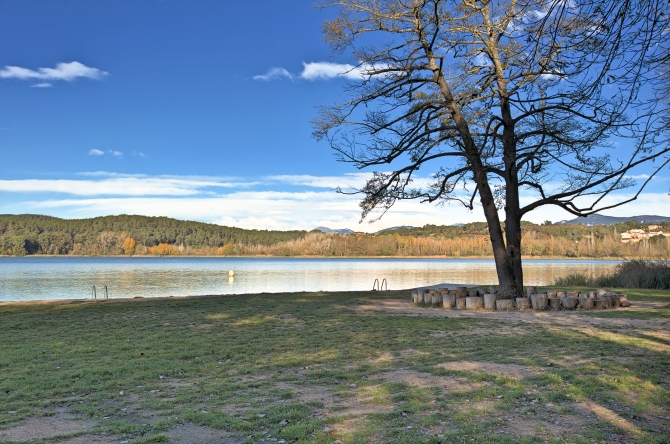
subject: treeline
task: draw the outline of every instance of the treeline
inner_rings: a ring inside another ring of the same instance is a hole
[[[357,233],[348,235],[326,234],[321,232],[248,230],[203,223],[178,220],[162,217],[129,216],[125,215],[76,220],[68,220],[45,216],[27,215],[0,216],[0,254],[21,256],[29,254],[90,255],[239,255],[355,257],[375,256],[388,257],[410,256],[465,257],[489,257],[493,255],[486,223],[473,223],[460,226],[444,226],[428,225],[418,228],[401,228],[374,234]],[[522,253],[525,257],[612,258],[670,258],[670,238],[659,236],[636,243],[624,244],[620,243],[620,233],[635,228],[648,229],[647,225],[633,222],[609,226],[560,225],[547,222],[541,225],[523,222]],[[670,233],[670,222],[655,229]]]
[[[336,235],[312,232],[303,238],[268,246],[264,245],[251,246],[239,245],[231,246],[228,254],[245,255],[298,256],[307,255],[345,257],[350,256],[399,256],[484,257],[493,257],[493,252],[486,228],[478,230],[475,223],[460,228],[460,235],[454,234],[451,229],[444,234],[400,234],[392,232],[375,235]],[[647,241],[631,244],[621,244],[620,239],[620,229],[627,231],[627,227],[596,227],[566,226],[543,226],[524,223],[522,239],[522,254],[527,257],[604,258],[670,258],[670,238],[658,236]],[[666,232],[670,232],[670,227],[666,227]]]
[[[135,241],[133,253],[138,254],[148,254],[150,248],[163,244],[172,245],[182,253],[201,251],[212,254],[216,249],[228,243],[248,245],[272,245],[306,236],[307,231],[284,231],[250,230],[191,221],[183,221],[165,217],[152,217],[123,215],[71,220],[39,215],[0,215],[0,254],[20,255],[37,254],[114,255],[124,254],[123,242],[129,237]]]

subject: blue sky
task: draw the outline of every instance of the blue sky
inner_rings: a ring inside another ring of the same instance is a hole
[[[122,213],[160,215],[252,228],[310,229],[318,225],[373,231],[395,225],[445,224],[483,220],[480,208],[470,212],[455,205],[440,207],[410,202],[400,204],[374,225],[357,225],[360,213],[356,198],[333,193],[336,186],[361,185],[366,175],[336,160],[328,146],[312,139],[310,121],[315,115],[315,106],[342,101],[347,55],[332,57],[319,28],[329,13],[312,8],[312,0],[284,2],[259,0],[241,2],[201,1],[8,1],[0,2],[0,149],[3,167],[0,174],[0,213],[37,213],[72,218]],[[606,214],[669,214],[667,170],[637,202]],[[550,207],[528,215],[527,219],[535,221],[567,219],[567,215]]]

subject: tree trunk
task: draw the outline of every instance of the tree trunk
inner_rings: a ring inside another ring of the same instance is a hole
[[[506,241],[506,254],[512,276],[514,281],[514,294],[523,294],[523,275],[521,253],[521,229],[520,218],[513,216],[507,216],[505,227]],[[517,200],[517,207],[518,205],[518,198]]]
[[[509,261],[502,230],[500,226],[500,222],[492,193],[486,177],[478,181],[478,186],[480,198],[484,211],[488,226],[489,233],[492,246],[499,284],[499,292],[501,298],[513,298],[520,295],[521,287],[517,286],[514,276],[513,270]]]

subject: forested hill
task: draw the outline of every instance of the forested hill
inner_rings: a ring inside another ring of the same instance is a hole
[[[205,223],[179,220],[165,217],[152,217],[132,215],[107,216],[88,219],[62,219],[54,217],[37,215],[0,215],[0,254],[17,254],[23,245],[26,254],[123,254],[121,247],[125,239],[129,237],[135,240],[138,246],[151,247],[161,244],[181,245],[198,249],[206,247],[217,248],[227,244],[269,245],[304,237],[307,231],[284,231],[250,230]]]
[[[117,255],[179,255],[300,256],[351,257],[392,256],[490,257],[493,253],[486,223],[477,222],[456,226],[440,226],[428,224],[422,227],[397,227],[372,234],[357,233],[345,234],[299,231],[251,230],[168,218],[124,215],[72,220],[36,215],[0,215],[0,255],[22,256],[27,254]],[[539,225],[522,221],[522,255],[533,257],[588,257],[667,258],[670,254],[670,238],[658,233],[640,242],[622,243],[620,234],[634,228],[647,233],[661,231],[670,234],[670,222],[652,226],[632,221],[609,226],[562,225],[549,222]]]

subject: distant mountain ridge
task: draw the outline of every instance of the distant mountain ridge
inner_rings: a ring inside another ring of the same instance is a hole
[[[406,229],[413,229],[416,227],[407,225],[405,226],[396,226],[380,230],[374,233],[374,234],[378,234],[389,231],[397,230],[405,228]]]
[[[324,233],[345,234],[349,234],[354,233],[354,231],[350,229],[347,228],[343,229],[333,229],[326,227],[320,226],[315,228],[311,231],[320,231]]]
[[[598,214],[593,214],[586,217],[580,217],[570,220],[564,220],[556,223],[559,224],[570,224],[593,225],[603,225],[607,226],[615,224],[629,222],[634,220],[639,223],[650,224],[655,224],[667,222],[670,222],[670,217],[651,215],[643,215],[624,217],[609,216]]]

